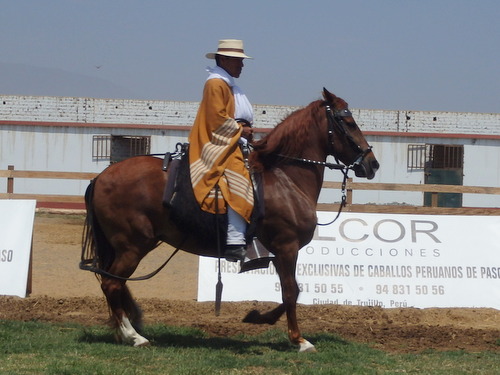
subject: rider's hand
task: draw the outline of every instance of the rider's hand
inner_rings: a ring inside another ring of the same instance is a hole
[[[241,137],[245,138],[246,139],[250,142],[254,141],[253,140],[253,128],[249,126],[243,126],[242,128],[242,132]]]

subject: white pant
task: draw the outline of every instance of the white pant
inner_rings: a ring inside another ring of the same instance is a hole
[[[245,235],[247,223],[245,219],[240,215],[236,212],[228,205],[227,209],[228,219],[227,245],[245,245],[246,241],[245,240]]]

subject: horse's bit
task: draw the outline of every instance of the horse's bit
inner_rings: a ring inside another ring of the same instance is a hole
[[[346,137],[351,145],[359,151],[359,153],[357,157],[351,165],[347,166],[347,169],[351,169],[355,166],[360,164],[368,153],[372,150],[372,146],[369,146],[364,150],[357,144],[347,130],[346,127],[347,126],[344,120],[345,117],[352,117],[352,114],[349,109],[335,110],[334,112],[329,105],[325,105],[328,122],[328,138],[329,144],[334,145],[334,132],[336,128],[339,133]]]

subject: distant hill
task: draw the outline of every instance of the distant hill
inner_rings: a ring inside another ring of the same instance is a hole
[[[84,97],[105,98],[132,98],[136,97],[131,91],[110,81],[96,77],[65,71],[61,69],[39,67],[22,64],[6,63],[0,62],[0,95],[23,95],[46,96]]]

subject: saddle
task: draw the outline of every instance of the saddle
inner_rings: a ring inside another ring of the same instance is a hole
[[[191,182],[188,153],[190,144],[177,143],[175,153],[166,153],[163,165],[163,169],[168,177],[163,196],[163,206],[170,208],[170,217],[185,233],[196,233],[196,238],[200,245],[211,248],[217,252],[217,243],[225,244],[227,239],[227,231],[228,223],[227,214],[214,214],[203,211],[196,200],[194,194]],[[254,263],[260,267],[242,266],[242,272],[257,268],[267,267],[272,256],[254,237],[258,220],[264,213],[261,179],[259,174],[254,174],[252,178],[254,185],[254,207],[251,217],[251,221],[247,228],[246,238],[247,246],[247,256],[249,261],[264,258],[268,258],[267,262],[260,260]]]
[[[163,169],[166,170],[168,178],[163,197],[163,205],[170,208],[170,217],[175,223],[184,233],[196,233],[196,238],[199,244],[217,250],[217,243],[225,244],[227,237],[227,215],[223,214],[215,215],[202,210],[195,198],[190,178],[189,161],[188,153],[189,145],[186,143],[176,145],[177,151],[165,157]],[[216,232],[218,227],[219,233]]]

